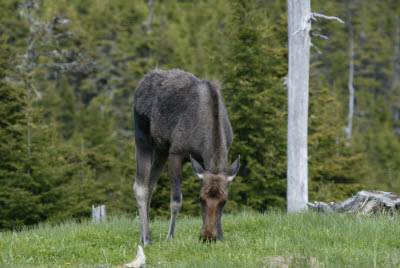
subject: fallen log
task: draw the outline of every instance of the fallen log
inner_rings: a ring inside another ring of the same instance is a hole
[[[350,198],[343,202],[335,203],[334,202],[328,203],[321,202],[307,203],[308,208],[312,210],[318,211],[329,212],[336,212],[340,213],[347,212],[358,212],[362,214],[370,214],[393,213],[400,214],[400,197],[390,192],[378,191],[360,191],[354,196]]]

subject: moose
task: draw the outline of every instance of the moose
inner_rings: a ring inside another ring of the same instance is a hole
[[[171,188],[171,197],[170,201],[171,217],[169,230],[166,240],[173,239],[177,216],[182,204],[181,182],[183,164],[190,161],[193,169],[201,184],[200,200],[203,223],[200,234],[200,241],[214,241],[223,237],[223,233],[221,217],[227,200],[228,188],[239,168],[240,155],[227,170],[228,156],[228,151],[233,141],[233,135],[226,109],[221,96],[219,84],[199,79],[193,75],[178,69],[168,70],[156,69],[148,73],[139,83],[135,91],[134,102],[135,144],[137,168],[133,189],[137,202],[140,219],[140,240],[145,245],[151,245],[152,241],[149,228],[149,211],[152,194],[166,162],[169,157],[168,172]]]

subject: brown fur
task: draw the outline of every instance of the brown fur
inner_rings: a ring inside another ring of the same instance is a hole
[[[201,240],[206,241],[216,241],[219,234],[222,239],[222,228],[219,232],[217,228],[218,222],[222,218],[223,209],[227,200],[228,194],[228,189],[229,183],[227,177],[222,174],[216,175],[208,172],[203,174],[202,185],[200,196],[200,199],[202,210],[203,225],[201,229],[200,236]]]

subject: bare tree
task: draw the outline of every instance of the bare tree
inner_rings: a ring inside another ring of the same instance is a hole
[[[347,127],[345,133],[346,131],[347,138],[351,138],[352,134],[353,122],[354,109],[355,91],[353,84],[354,74],[354,34],[352,25],[351,20],[351,6],[349,6],[349,11],[348,25],[350,42],[349,55],[349,77],[348,81],[349,97],[349,101],[348,122]],[[351,5],[351,1],[349,1],[349,5]]]
[[[24,54],[19,56],[21,60],[19,65],[17,67],[22,78],[22,83],[24,84],[27,91],[27,107],[26,111],[27,127],[27,148],[28,156],[32,155],[31,154],[31,105],[32,91],[41,99],[41,93],[37,91],[33,83],[34,68],[36,63],[39,56],[36,52],[36,42],[35,35],[38,29],[38,22],[35,18],[34,11],[39,8],[40,4],[33,1],[25,1],[19,8],[19,12],[21,16],[29,25],[29,29],[27,41],[27,48]],[[28,167],[27,173],[30,174],[30,170]]]
[[[309,79],[309,63],[310,55],[311,37],[309,33],[311,29],[311,11],[310,0],[300,1],[288,0],[288,27],[289,49],[289,61],[287,85],[288,91],[288,124],[287,147],[287,206],[288,212],[292,212],[305,209],[308,201],[308,150],[307,146],[308,124]]]
[[[154,8],[154,4],[153,0],[149,0],[148,3],[149,11],[147,19],[142,25],[145,30],[146,30],[147,34],[149,34],[151,30],[151,25],[153,17]]]
[[[395,37],[394,47],[393,68],[393,77],[392,84],[391,88],[392,92],[395,91],[398,86],[400,82],[399,74],[400,70],[399,66],[400,56],[400,27],[399,16],[397,13],[395,16],[395,29],[394,33]],[[395,121],[399,121],[399,105],[397,102],[394,106],[394,119]]]
[[[328,39],[326,36],[313,33],[311,26],[311,20],[316,20],[317,17],[327,19],[333,19],[342,22],[339,18],[327,16],[320,14],[311,12],[310,0],[297,1],[295,0],[288,0],[288,28],[289,50],[289,64],[288,77],[286,81],[288,92],[288,124],[287,147],[287,208],[288,212],[293,212],[303,210],[307,208],[308,196],[308,151],[307,147],[308,125],[309,80],[309,72],[310,46],[314,46],[320,54],[319,50],[311,43],[311,36],[316,36],[324,39]]]
[[[346,135],[348,139],[350,139],[352,135],[353,131],[353,127],[354,105],[354,97],[355,99],[354,92],[355,92],[353,83],[354,77],[354,33],[353,26],[351,20],[351,2],[353,1],[349,0],[348,13],[348,26],[350,42],[349,55],[349,79],[348,83],[349,93],[349,113],[347,119],[347,126],[345,130]]]
[[[400,82],[400,77],[399,79],[400,71],[399,65],[400,57],[400,25],[399,16],[397,13],[395,16],[395,37],[394,50],[393,69],[393,74],[392,89],[394,89]]]

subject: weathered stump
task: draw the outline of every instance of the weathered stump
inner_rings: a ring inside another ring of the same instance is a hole
[[[92,221],[95,222],[100,223],[98,222],[106,221],[106,216],[105,205],[97,206],[99,207],[94,207],[94,205],[92,205]]]
[[[362,214],[370,214],[393,213],[400,214],[400,197],[390,192],[376,191],[359,191],[356,195],[349,199],[343,202],[335,203],[334,202],[328,203],[321,202],[309,203],[307,204],[308,208],[316,211],[333,212],[337,212],[341,213],[346,212],[358,212]]]

